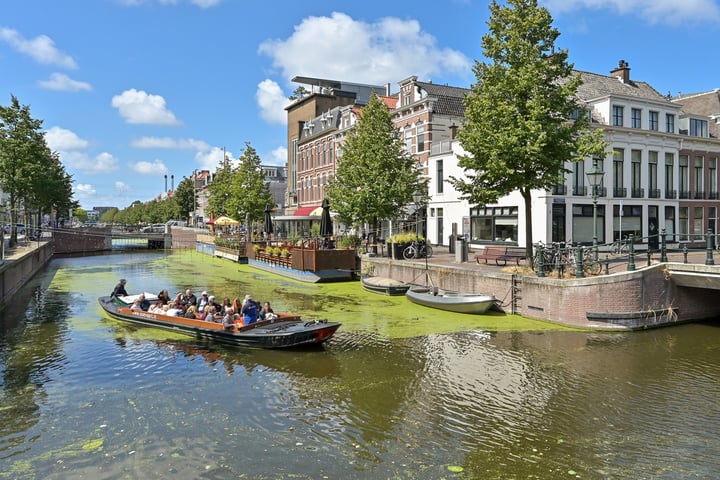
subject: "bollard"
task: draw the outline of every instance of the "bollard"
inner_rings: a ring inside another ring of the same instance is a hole
[[[609,275],[609,264],[610,262],[609,255],[606,254],[606,259],[604,260],[605,266],[605,274],[608,275]]]
[[[688,258],[687,260],[688,254],[688,249],[686,244],[683,248],[683,252],[684,262],[686,265],[688,262]]]
[[[627,270],[629,271],[633,271],[635,270],[634,253],[634,235],[630,234],[628,238],[628,245],[629,249],[628,250],[628,261]]]
[[[582,245],[579,244],[577,247],[576,260],[576,278],[583,278],[584,276],[583,265],[583,258]]]
[[[538,261],[537,262],[537,270],[536,275],[539,277],[545,277],[544,266],[544,249],[541,243],[537,248]]]
[[[650,266],[652,261],[652,254],[651,250],[648,249],[647,252],[647,266]]]
[[[706,238],[706,258],[705,265],[714,265],[713,253],[712,248],[712,230],[708,228]]]
[[[660,262],[663,263],[667,263],[668,261],[666,243],[666,232],[664,227],[662,230],[661,228],[661,255]]]

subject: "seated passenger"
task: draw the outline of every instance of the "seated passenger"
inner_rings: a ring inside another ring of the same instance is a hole
[[[196,319],[195,308],[197,308],[193,305],[190,305],[185,312],[183,316],[186,318]]]
[[[197,304],[197,312],[199,313],[203,313],[207,307],[209,303],[209,299],[207,291],[203,291],[200,298],[198,299]]]
[[[134,301],[130,308],[132,309],[130,310],[142,310],[141,302],[140,298],[138,298],[134,300]]]
[[[278,318],[278,317],[274,312],[270,305],[270,303],[266,301],[264,303],[259,315],[260,320],[274,320]]]
[[[141,310],[146,311],[150,308],[150,301],[146,299],[145,295],[144,294],[140,294],[138,298],[140,301],[140,306]]]
[[[171,301],[168,290],[164,289],[158,294],[158,301],[161,302],[161,305],[165,305]]]
[[[223,325],[226,329],[230,329],[234,327],[235,326],[234,313],[232,307],[226,307],[225,310],[225,314],[222,320]]]
[[[170,302],[168,305],[168,310],[164,313],[169,316],[177,316],[181,315],[182,311],[181,309],[177,308],[177,306],[174,302]]]

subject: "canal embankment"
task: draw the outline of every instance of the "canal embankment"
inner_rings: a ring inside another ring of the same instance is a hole
[[[38,242],[23,240],[11,248],[8,245],[7,239],[5,239],[4,257],[0,261],[0,310],[4,307],[9,300],[40,270],[51,260],[54,253],[54,242],[48,240]]]

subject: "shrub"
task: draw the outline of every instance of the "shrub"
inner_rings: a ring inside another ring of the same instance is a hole
[[[272,254],[277,257],[279,257],[281,253],[281,249],[279,247],[276,247],[272,248]]]
[[[283,248],[281,251],[281,255],[285,258],[286,258],[290,257],[291,253],[287,248]]]
[[[355,248],[361,244],[361,240],[359,236],[355,235],[349,235],[343,237],[339,239],[338,243],[338,247],[343,248]]]

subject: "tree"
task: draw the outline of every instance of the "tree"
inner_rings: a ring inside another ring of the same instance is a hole
[[[73,217],[77,220],[82,223],[86,222],[88,218],[88,214],[87,211],[82,208],[78,207],[73,212]]]
[[[226,154],[217,168],[213,182],[208,187],[209,194],[208,203],[209,214],[212,219],[222,215],[228,215],[231,213],[227,207],[226,204],[230,196],[233,176],[233,169],[231,160]]]
[[[303,98],[311,93],[311,92],[307,90],[304,86],[301,85],[296,88],[291,96],[289,96],[289,100],[294,101]]]
[[[189,225],[193,224],[189,214],[194,211],[197,205],[196,192],[193,185],[194,178],[184,178],[178,185],[173,196],[175,207],[177,211],[174,216],[169,217],[168,219],[186,219]]]
[[[458,164],[464,169],[465,179],[450,177],[450,183],[471,203],[479,205],[495,203],[500,197],[519,190],[525,204],[526,252],[529,258],[532,254],[532,229],[531,192],[535,189],[547,189],[562,182],[567,171],[564,162],[578,162],[590,155],[603,155],[606,147],[601,130],[590,130],[587,115],[576,115],[583,110],[575,96],[581,81],[580,76],[574,74],[566,50],[555,50],[555,42],[560,33],[552,25],[552,17],[546,8],[537,6],[537,0],[508,0],[504,7],[494,0],[490,6],[489,32],[481,39],[487,63],[475,62],[474,71],[477,80],[466,99],[466,124],[457,137],[468,155],[460,157]]]
[[[326,190],[330,204],[344,222],[354,225],[367,222],[375,229],[380,219],[392,219],[401,216],[403,207],[412,202],[412,195],[415,190],[422,187],[420,173],[412,156],[406,152],[404,144],[400,142],[389,111],[385,104],[377,95],[372,94],[368,104],[363,109],[359,121],[348,133],[345,143],[341,146],[342,154],[335,177],[331,180]]]
[[[250,143],[246,142],[246,148],[240,157],[237,169],[233,172],[230,195],[228,205],[232,212],[237,212],[237,218],[233,213],[229,215],[243,222],[248,218],[252,221],[263,220],[266,203],[274,207],[274,201],[262,167],[261,159]]]

